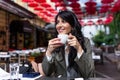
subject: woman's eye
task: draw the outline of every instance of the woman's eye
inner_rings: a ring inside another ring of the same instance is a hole
[[[66,21],[64,20],[61,22],[66,23]]]

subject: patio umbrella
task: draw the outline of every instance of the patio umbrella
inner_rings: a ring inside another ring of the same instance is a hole
[[[91,6],[96,6],[97,3],[92,0],[89,0],[89,1],[85,3],[85,5],[90,7]]]
[[[96,10],[96,7],[94,7],[90,6],[92,7],[87,7],[85,8],[87,13],[91,15],[95,14]]]
[[[75,7],[75,9],[73,6],[72,11],[81,11],[81,8],[77,7],[79,8]]]
[[[22,0],[22,2],[33,2],[35,0]]]
[[[50,17],[54,17],[53,16],[49,11],[46,11],[46,14],[45,12],[46,16]]]
[[[94,24],[95,23],[91,20],[87,21],[86,25],[89,25],[90,26]]]
[[[70,2],[76,2],[80,0],[78,0],[66,0]]]
[[[79,8],[80,6],[80,4],[76,2],[73,2],[67,6],[73,7],[76,8],[74,7]]]
[[[119,0],[116,2],[115,3],[111,10],[113,12],[118,12],[120,9],[120,0]]]
[[[46,0],[34,0],[37,2],[42,3],[46,3]]]
[[[79,20],[79,21],[81,25],[81,26],[85,26],[86,24],[83,20]]]
[[[38,7],[34,7],[34,10],[36,10],[40,11],[44,9],[44,7],[40,6],[36,6]]]
[[[63,1],[65,0],[51,0],[51,2],[55,2],[54,3]]]
[[[64,6],[65,6],[65,4],[62,0],[61,2],[57,2],[55,3],[55,7]]]
[[[100,9],[99,12],[101,13],[105,13],[111,9],[111,5],[107,4],[105,5],[103,4]]]
[[[89,1],[85,3],[86,7],[87,8],[85,8],[87,13],[91,15],[95,14],[96,10],[96,2],[92,1],[94,0],[89,0]]]
[[[52,12],[57,11],[51,7],[47,7],[46,10]]]
[[[46,8],[49,7],[51,7],[51,5],[47,3],[40,3],[40,5]]]
[[[112,22],[113,20],[113,16],[112,15],[108,15],[108,17],[106,17],[105,21],[104,19],[104,24],[108,24]]]
[[[74,11],[75,14],[80,14],[78,15],[82,14],[82,11]]]
[[[30,7],[37,7],[39,4],[38,3],[34,1],[35,2],[29,2],[28,5]]]
[[[60,8],[59,6],[59,11],[67,10],[66,6],[61,6]]]
[[[112,3],[114,0],[102,0],[101,3],[106,4]]]
[[[102,25],[103,24],[103,20],[102,19],[98,19],[96,22],[97,25]]]

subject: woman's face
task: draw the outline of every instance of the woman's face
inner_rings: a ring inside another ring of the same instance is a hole
[[[58,16],[57,21],[56,27],[58,34],[66,34],[70,33],[72,29],[71,25],[60,17],[59,18]]]

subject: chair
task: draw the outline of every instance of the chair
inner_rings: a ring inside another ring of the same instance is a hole
[[[0,64],[6,72],[7,71],[8,71],[9,64],[10,54],[9,56],[8,52],[0,52]]]
[[[104,63],[103,58],[103,53],[102,49],[98,48],[94,48],[93,51],[95,56],[96,56],[100,57],[98,58],[93,59],[96,61],[94,62],[100,62],[102,65]]]

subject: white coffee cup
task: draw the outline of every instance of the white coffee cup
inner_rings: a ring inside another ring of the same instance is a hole
[[[66,34],[59,34],[58,37],[59,39],[60,37],[61,43],[66,44],[68,37],[68,35]]]

